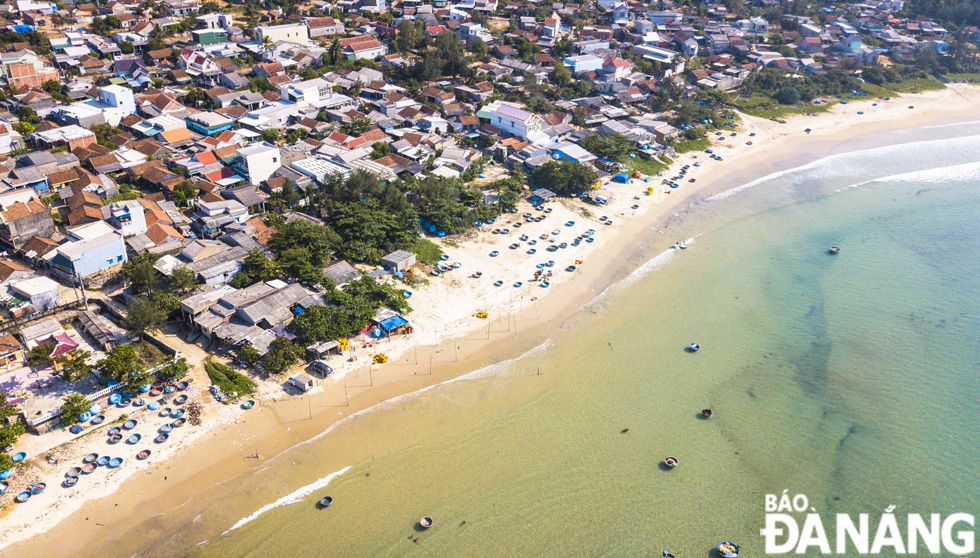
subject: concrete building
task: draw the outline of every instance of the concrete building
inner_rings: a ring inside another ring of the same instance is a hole
[[[271,177],[275,171],[281,167],[281,155],[278,148],[264,141],[249,145],[238,150],[238,155],[241,159],[241,168],[246,172],[249,182],[253,185],[257,185]]]
[[[272,42],[289,42],[301,44],[310,44],[309,29],[305,23],[295,23],[297,24],[256,27],[254,34],[257,41],[262,42],[267,38]]]
[[[132,89],[127,88],[120,85],[110,85],[99,88],[100,99],[102,103],[119,111],[123,117],[136,113],[136,107]]]
[[[382,267],[391,272],[400,272],[412,267],[416,264],[416,255],[411,252],[403,250],[399,250],[385,256],[381,260]]]
[[[70,241],[61,245],[44,257],[55,270],[66,276],[87,278],[102,272],[110,271],[119,268],[127,259],[126,245],[122,234],[103,221],[97,222],[69,229],[68,233]]]
[[[124,200],[111,204],[109,207],[110,214],[109,221],[115,227],[126,237],[142,234],[147,231],[147,226],[145,218],[143,206],[136,200]]]
[[[18,249],[34,236],[47,238],[56,231],[50,210],[42,203],[34,189],[21,189],[0,194],[0,241],[6,246],[14,249]]]
[[[543,141],[548,138],[542,131],[544,127],[544,120],[539,116],[531,113],[517,106],[500,101],[496,101],[483,108],[481,112],[487,112],[490,116],[490,124],[512,135],[531,141]]]

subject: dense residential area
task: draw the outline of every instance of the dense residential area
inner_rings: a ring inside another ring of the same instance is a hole
[[[239,401],[266,379],[305,392],[332,373],[331,362],[369,359],[380,366],[389,358],[371,342],[413,333],[412,293],[454,271],[446,252],[457,236],[487,229],[502,215],[539,211],[552,198],[572,198],[583,207],[600,207],[608,201],[604,185],[638,179],[659,185],[677,154],[709,148],[713,137],[736,130],[742,113],[777,120],[788,114],[820,112],[838,103],[884,98],[980,78],[980,13],[967,2],[884,1],[804,4],[774,0],[546,3],[527,1],[372,0],[229,2],[182,0],[82,3],[17,0],[0,5],[0,305],[0,346],[5,368],[0,375],[0,450],[11,447],[25,431],[68,439],[84,430],[79,420],[115,394],[127,401],[177,385],[196,368],[201,378],[194,385],[219,402]],[[0,453],[0,471],[12,468],[13,458]]]

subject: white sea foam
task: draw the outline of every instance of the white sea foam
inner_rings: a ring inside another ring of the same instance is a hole
[[[334,479],[343,474],[350,469],[350,465],[344,468],[319,479],[275,501],[260,508],[255,512],[239,521],[234,525],[223,533],[222,535],[241,527],[256,519],[263,514],[273,509],[295,503],[300,501],[314,492],[325,487]]]

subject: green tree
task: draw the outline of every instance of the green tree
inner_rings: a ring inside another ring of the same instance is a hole
[[[270,373],[277,374],[287,369],[297,362],[304,354],[304,349],[292,341],[284,337],[277,337],[270,345],[269,350],[263,358],[262,363],[264,370]]]
[[[157,281],[157,271],[153,266],[159,256],[149,253],[145,253],[133,257],[127,260],[123,265],[120,271],[120,276],[130,281],[130,288],[133,293],[138,295],[148,293],[156,287]]]
[[[152,300],[148,299],[139,299],[129,305],[127,315],[124,324],[127,332],[141,339],[148,332],[158,329],[167,320],[167,312]]]
[[[41,368],[52,365],[54,361],[51,355],[55,347],[55,342],[48,342],[46,343],[41,343],[30,349],[27,353],[25,361],[28,366],[34,368]]]
[[[135,50],[134,46],[131,42],[127,41],[123,41],[119,46],[122,54],[133,54]]]
[[[77,392],[73,392],[66,395],[62,400],[60,420],[61,424],[65,426],[70,426],[78,422],[80,416],[90,408],[91,404],[85,396]]]
[[[8,418],[14,416],[21,411],[16,405],[7,405],[8,397],[6,391],[0,389],[0,470],[10,469],[15,465],[9,454],[3,451],[6,448],[13,446],[21,435],[25,432],[24,426],[19,422],[8,422]]]
[[[230,284],[236,288],[244,288],[260,281],[267,281],[279,277],[280,269],[278,264],[267,256],[266,252],[259,248],[256,248],[249,251],[243,261],[242,269],[233,278]]]
[[[248,367],[252,367],[260,361],[261,357],[257,349],[256,349],[251,345],[245,344],[236,346],[234,350],[235,353],[241,363]]]
[[[267,246],[278,256],[284,255],[287,251],[295,249],[305,251],[311,264],[319,266],[326,260],[339,240],[336,234],[326,226],[314,224],[300,219],[285,223],[270,239]]]
[[[263,140],[269,143],[274,144],[278,142],[280,137],[280,133],[278,129],[272,128],[274,129],[269,129],[263,130],[262,135]]]
[[[369,130],[374,125],[369,119],[354,118],[349,122],[341,127],[341,131],[347,135],[356,136],[360,135]]]
[[[105,357],[96,363],[96,369],[100,370],[102,374],[113,380],[119,381],[123,381],[134,371],[142,370],[138,355],[133,345],[128,344],[116,346],[106,353]]]
[[[190,270],[187,266],[181,265],[172,270],[168,281],[170,289],[185,294],[196,286],[196,281],[194,272]]]
[[[593,134],[583,139],[580,143],[581,147],[598,156],[608,159],[621,162],[626,162],[634,148],[633,141],[620,133],[610,132],[603,135],[597,134]]]
[[[182,206],[187,206],[189,201],[195,198],[199,192],[199,188],[194,183],[189,180],[183,180],[174,187],[174,200],[177,205]]]
[[[55,362],[58,364],[59,372],[64,379],[69,382],[75,382],[85,377],[92,371],[92,366],[86,362],[92,355],[92,353],[83,349],[75,348],[66,353],[55,358]]]
[[[528,178],[529,184],[534,188],[544,188],[552,191],[560,195],[568,195],[594,189],[598,179],[598,175],[592,167],[580,163],[568,161],[549,161],[532,172]]]
[[[159,369],[158,373],[161,379],[166,382],[170,382],[178,380],[186,376],[190,370],[190,366],[187,362],[186,358],[182,357],[178,359],[170,362]]]
[[[570,85],[573,81],[572,75],[570,69],[559,59],[554,62],[553,68],[551,75],[552,83],[560,88]]]
[[[139,390],[144,386],[151,384],[154,379],[154,374],[151,372],[142,368],[137,369],[132,371],[126,376],[125,381],[128,390],[135,392]]]
[[[383,157],[392,151],[391,145],[385,142],[379,141],[372,144],[372,151],[370,157],[375,160]]]

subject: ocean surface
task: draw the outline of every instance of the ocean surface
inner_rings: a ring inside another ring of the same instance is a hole
[[[977,417],[980,411],[980,138],[969,125],[894,132],[895,145],[851,151],[751,182],[731,192],[705,199],[670,221],[663,240],[646,245],[648,262],[600,295],[578,318],[554,326],[548,343],[522,357],[387,404],[294,451],[285,467],[311,484],[277,501],[241,510],[242,520],[225,534],[193,549],[192,556],[430,556],[659,556],[663,548],[680,557],[707,558],[722,539],[739,542],[745,557],[763,555],[764,495],[804,493],[820,515],[869,513],[873,521],[891,505],[906,513],[976,513],[980,509]],[[316,463],[356,443],[373,457],[316,473]],[[690,238],[688,249],[660,253],[663,245]],[[325,494],[334,498],[330,509],[318,510],[315,502]],[[665,456],[677,456],[680,466],[668,471],[661,464]],[[422,515],[434,518],[433,528],[423,531],[416,524]],[[702,407],[714,410],[709,421],[698,417]],[[684,350],[693,341],[703,348],[694,355]],[[831,245],[841,246],[840,255],[827,254]]]

